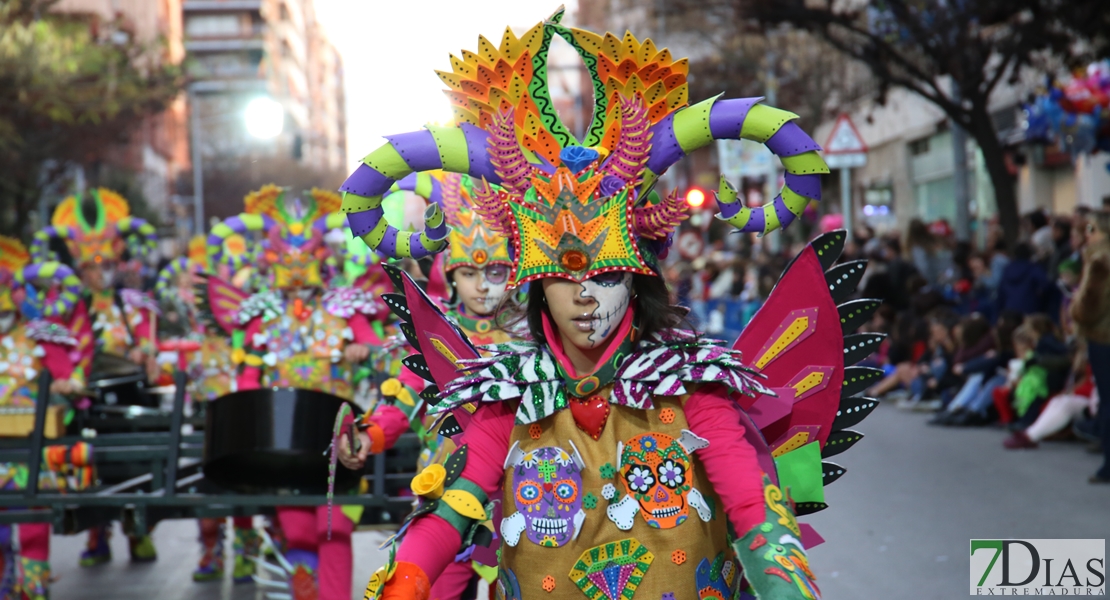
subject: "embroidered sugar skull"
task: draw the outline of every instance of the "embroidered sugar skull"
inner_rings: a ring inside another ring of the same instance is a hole
[[[510,546],[516,546],[522,533],[526,533],[529,540],[540,546],[555,547],[562,546],[577,538],[584,518],[582,480],[583,460],[571,441],[572,454],[556,446],[546,446],[525,452],[519,448],[519,443],[512,445],[504,467],[512,474],[505,485],[511,485],[516,512],[502,521],[501,534]]]
[[[691,453],[708,446],[708,442],[688,430],[683,430],[680,438],[654,432],[637,435],[623,444],[618,443],[618,455],[620,459],[619,475],[627,493],[620,502],[610,505],[607,510],[608,516],[620,530],[632,529],[635,514],[639,512],[649,526],[662,529],[673,528],[686,521],[691,507],[704,522],[712,519],[712,512],[702,494],[694,487],[695,482]]]

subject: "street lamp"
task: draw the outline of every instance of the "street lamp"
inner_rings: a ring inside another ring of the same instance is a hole
[[[246,109],[245,116],[247,131],[254,137],[261,139],[272,139],[282,132],[284,124],[284,111],[281,104],[269,97],[263,96],[251,100]]]
[[[195,85],[189,89],[190,103],[190,117],[192,133],[192,155],[194,186],[194,234],[201,234],[205,231],[204,220],[202,137],[203,137],[199,110],[199,91]],[[284,110],[281,104],[268,96],[259,96],[249,102],[243,115],[248,133],[253,137],[264,140],[274,138],[282,132],[284,125]]]

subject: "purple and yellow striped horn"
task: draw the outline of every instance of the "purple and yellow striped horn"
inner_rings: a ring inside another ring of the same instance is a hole
[[[760,104],[761,98],[730,99],[722,100],[715,97],[672,113],[652,127],[652,145],[641,189],[647,189],[664,171],[683,157],[720,139],[745,139],[762,143],[780,159],[786,171],[784,186],[774,201],[756,209],[748,208],[738,201],[736,192],[724,179],[717,196],[721,212],[718,216],[744,232],[766,234],[787,225],[800,215],[811,200],[820,200],[820,175],[828,173],[829,169],[819,154],[820,146],[793,122],[797,114]]]
[[[234,272],[251,261],[253,255],[251,251],[252,245],[247,244],[243,236],[248,232],[269,230],[275,226],[274,220],[267,215],[246,213],[241,213],[215,225],[212,229],[206,241],[208,253],[214,264],[220,263],[228,265]]]
[[[37,262],[57,261],[58,257],[49,247],[51,240],[56,238],[64,240],[70,238],[70,231],[68,227],[62,227],[48,226],[34,233],[30,248],[31,260]]]
[[[156,282],[154,290],[156,297],[160,299],[164,298],[166,294],[171,294],[175,293],[176,285],[176,279],[182,272],[197,273],[201,273],[204,269],[202,265],[186,257],[182,256],[176,258],[160,270]]]
[[[143,219],[132,216],[121,218],[116,224],[116,230],[119,236],[125,239],[127,247],[133,258],[146,257],[156,249],[158,237],[155,227]]]
[[[34,262],[23,268],[16,276],[17,284],[23,286],[38,279],[45,279],[60,285],[56,297],[51,301],[47,301],[47,290],[41,290],[33,307],[44,317],[57,317],[66,315],[75,305],[78,300],[82,287],[82,283],[73,270],[69,267],[57,261]]]
[[[388,223],[381,205],[382,199],[395,183],[411,173],[440,169],[450,172],[468,174],[479,180],[483,178],[492,183],[500,183],[487,152],[489,134],[478,127],[465,123],[458,127],[443,127],[429,126],[424,130],[386,137],[388,142],[364,158],[356,170],[344,183],[340,189],[344,196],[342,210],[346,213],[352,232],[379,253],[394,258],[410,257],[422,258],[446,248],[449,229],[439,204],[431,202],[424,214],[425,228],[422,232],[401,231]]]

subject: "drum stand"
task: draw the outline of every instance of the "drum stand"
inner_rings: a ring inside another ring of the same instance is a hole
[[[201,467],[204,442],[203,432],[182,433],[187,377],[180,369],[175,374],[175,395],[168,429],[141,433],[108,433],[91,436],[67,436],[49,441],[52,446],[60,445],[70,449],[81,441],[92,446],[92,464],[97,467],[123,467],[136,475],[116,485],[106,486],[96,481],[84,489],[40,490],[36,483],[44,473],[42,456],[47,443],[44,434],[51,376],[43,369],[35,408],[34,429],[27,438],[0,438],[0,462],[27,463],[29,474],[26,490],[0,492],[0,523],[52,522],[57,533],[72,534],[119,519],[127,530],[141,535],[162,519],[240,516],[272,513],[276,506],[321,506],[327,503],[325,494],[269,493],[235,493],[205,480]],[[338,496],[337,504],[365,506],[361,526],[388,529],[398,526],[411,509],[413,499],[406,491],[413,476],[420,445],[414,433],[406,433],[392,450],[369,460],[362,476],[367,494]],[[166,422],[164,418],[137,416],[136,421]]]

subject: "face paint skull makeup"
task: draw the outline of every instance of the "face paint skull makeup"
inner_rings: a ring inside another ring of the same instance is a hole
[[[521,533],[526,533],[529,540],[540,546],[553,547],[563,546],[577,537],[584,519],[581,474],[584,464],[576,448],[571,442],[573,453],[568,453],[560,447],[548,446],[524,452],[516,445],[511,449],[506,464],[506,469],[511,469],[513,497],[517,512],[502,521],[501,532],[507,544],[517,546]]]
[[[632,274],[625,272],[614,272],[596,276],[581,283],[584,289],[582,296],[596,300],[598,305],[592,314],[592,332],[589,337],[591,343],[598,344],[606,340],[624,316],[629,306],[631,292]]]
[[[708,521],[712,515],[702,495],[695,489],[691,452],[708,446],[709,442],[684,429],[680,438],[653,432],[637,435],[624,444],[617,444],[620,458],[620,478],[628,494],[620,502],[610,506],[607,512],[610,518],[620,529],[631,529],[634,513],[638,511],[650,527],[665,529],[673,528],[685,521],[692,506],[703,521]]]
[[[500,304],[506,293],[509,275],[509,271],[508,267],[501,265],[490,265],[482,270],[482,277],[484,282],[484,286],[487,290],[483,303],[484,307],[488,314],[493,313]]]

